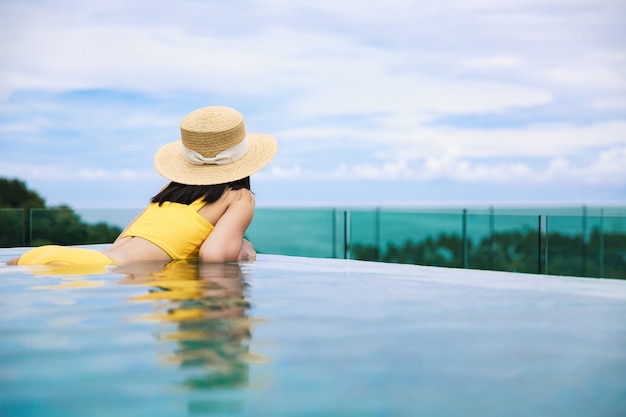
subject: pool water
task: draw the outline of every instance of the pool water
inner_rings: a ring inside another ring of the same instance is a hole
[[[181,261],[168,264],[145,264],[102,270],[93,269],[8,267],[3,263],[24,251],[20,249],[0,249],[0,416],[434,416],[626,416],[626,281],[562,277],[267,255],[250,264],[210,265]]]

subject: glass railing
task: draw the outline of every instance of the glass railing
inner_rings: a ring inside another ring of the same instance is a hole
[[[560,215],[556,209],[546,214],[524,214],[511,209],[506,215],[492,210],[448,210],[436,211],[373,209],[280,209],[258,208],[246,235],[259,253],[328,258],[340,258],[449,267],[593,277],[626,278],[626,210],[613,209],[609,217],[600,209],[583,209],[580,215]],[[110,243],[141,210],[137,209],[86,209],[74,210],[68,209],[0,209],[0,247],[35,246],[52,243],[65,245]]]
[[[578,217],[548,216],[546,220],[545,241],[545,273],[561,275],[572,275],[592,277],[626,278],[626,217],[610,216],[582,216]]]
[[[28,228],[26,210],[21,208],[12,209],[10,208],[0,208],[0,247],[15,247],[27,245],[26,237]]]
[[[341,226],[342,219],[337,218],[336,212],[332,210],[314,209],[301,209],[297,210],[281,209],[257,209],[252,222],[245,235],[254,245],[258,252],[294,256],[323,257],[327,258],[343,256],[343,249],[338,247]]]

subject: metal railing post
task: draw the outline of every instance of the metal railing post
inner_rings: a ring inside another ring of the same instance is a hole
[[[538,240],[537,245],[538,243],[537,252],[537,273],[541,275],[542,269],[542,248],[541,241],[542,237],[541,232],[542,234],[542,229],[541,225],[542,217],[541,215],[538,215]]]
[[[546,216],[546,221],[545,236],[546,234],[544,253],[544,274],[548,275],[549,271],[548,269],[549,261],[549,216]]]
[[[374,228],[375,259],[376,261],[380,260],[381,251],[380,244],[380,234],[381,232],[380,227],[380,222],[381,210],[378,206],[375,211]]]
[[[463,268],[467,269],[468,265],[467,234],[467,209],[463,209],[462,220],[462,260]]]
[[[600,214],[600,237],[599,235],[600,240],[599,245],[600,245],[599,250],[599,276],[600,278],[604,278],[604,227],[603,229],[604,220],[603,209],[601,209]]]
[[[332,256],[333,258],[337,258],[337,209],[333,207],[332,212],[331,226],[332,230]]]
[[[587,263],[586,261],[587,249],[586,245],[587,223],[587,207],[583,205],[582,211],[583,209],[582,222],[582,234],[581,238],[582,246],[582,255],[581,276],[584,277],[586,276]]]
[[[495,216],[495,212],[493,206],[490,206],[489,213],[489,252],[488,256],[489,262],[489,269],[493,271],[493,254],[494,236]]]
[[[348,259],[349,257],[349,247],[350,243],[349,238],[349,211],[345,209],[344,214],[344,259]]]

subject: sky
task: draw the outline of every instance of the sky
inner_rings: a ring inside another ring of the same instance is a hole
[[[186,113],[207,105],[233,106],[243,114],[248,132],[273,134],[281,146],[274,161],[251,179],[258,206],[361,206],[626,204],[626,3],[622,0],[390,0],[356,1],[239,0],[221,1],[177,0],[42,1],[0,0],[0,177],[19,178],[43,196],[49,205],[65,204],[79,208],[141,208],[166,182],[153,168],[152,157],[160,146],[179,139],[179,123]]]

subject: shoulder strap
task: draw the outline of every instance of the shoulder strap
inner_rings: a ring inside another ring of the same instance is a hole
[[[202,197],[189,204],[190,207],[195,209],[197,211],[203,207],[206,203],[204,200],[204,197]]]

